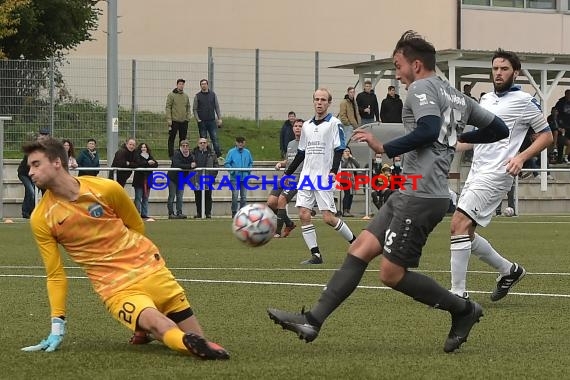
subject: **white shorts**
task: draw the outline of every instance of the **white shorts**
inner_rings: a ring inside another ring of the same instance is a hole
[[[489,224],[493,215],[505,196],[506,192],[495,188],[491,189],[487,184],[475,183],[466,183],[457,202],[457,209],[461,209],[466,214],[474,220],[480,226],[485,227]]]
[[[334,200],[334,191],[310,190],[298,190],[296,202],[296,207],[303,207],[308,209],[312,209],[316,200],[319,211],[327,210],[330,211],[334,214],[337,212]]]

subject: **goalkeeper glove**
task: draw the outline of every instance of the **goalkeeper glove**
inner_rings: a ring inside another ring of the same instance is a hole
[[[51,319],[52,325],[51,329],[51,333],[46,339],[42,340],[39,344],[32,346],[25,347],[20,350],[24,351],[29,352],[39,351],[52,352],[56,350],[62,342],[65,331],[65,326],[66,322],[63,318],[55,317]]]

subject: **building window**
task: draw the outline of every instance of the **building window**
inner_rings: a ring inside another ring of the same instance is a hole
[[[513,8],[540,9],[556,9],[556,0],[462,0],[463,5],[486,6],[498,7]]]
[[[492,0],[463,0],[463,4],[466,5],[471,5],[486,6],[490,6],[490,1]]]
[[[539,9],[556,9],[556,0],[527,0],[527,6],[528,8]]]
[[[524,0],[493,0],[492,5],[492,6],[499,7],[507,7],[520,8],[524,8]]]

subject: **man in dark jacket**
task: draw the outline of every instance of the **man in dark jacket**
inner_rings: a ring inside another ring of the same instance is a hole
[[[296,115],[294,111],[290,111],[288,114],[288,118],[283,124],[281,128],[280,134],[280,138],[279,147],[280,145],[281,158],[284,159],[286,155],[289,142],[295,140],[295,135],[293,131],[293,126],[296,119]]]
[[[98,168],[100,165],[98,153],[96,149],[96,139],[89,139],[87,143],[87,148],[82,150],[79,155],[77,159],[78,167],[82,168],[89,167]],[[91,176],[97,176],[99,172],[98,170],[79,170],[78,176],[90,175]]]
[[[212,213],[212,185],[215,178],[218,172],[213,170],[208,170],[204,171],[200,171],[193,177],[196,190],[194,190],[195,200],[197,213],[196,213],[195,218],[203,218],[204,214],[202,212],[202,195],[205,194],[204,205],[205,217],[209,219]],[[213,168],[218,167],[218,163],[217,158],[212,149],[208,146],[208,142],[206,138],[199,138],[197,147],[195,147],[192,153],[197,168]],[[201,182],[200,180],[201,176],[206,176]],[[208,186],[208,182],[212,184]]]
[[[361,124],[363,125],[375,122],[376,121],[380,121],[379,112],[379,108],[377,98],[372,88],[372,83],[369,79],[364,82],[364,91],[358,94],[356,98],[356,101],[361,119]]]
[[[132,169],[137,167],[137,156],[135,151],[136,147],[136,140],[131,138],[127,140],[115,154],[113,161],[111,166],[115,168],[130,168]],[[132,170],[118,170],[116,176],[116,181],[123,187],[124,187],[128,179],[132,174]],[[109,179],[114,179],[114,172],[110,170],[109,175]]]
[[[182,212],[183,205],[184,183],[179,183],[179,178],[188,176],[190,170],[196,167],[193,156],[190,151],[190,145],[188,140],[182,140],[180,143],[180,148],[173,153],[171,168],[176,168],[183,169],[183,171],[169,171],[168,174],[169,179],[168,186],[169,193],[168,196],[167,204],[169,219],[185,219],[188,217]],[[174,208],[174,200],[176,197],[176,214]]]
[[[558,163],[564,163],[570,161],[570,155],[567,147],[567,157],[563,157],[564,149],[564,145],[569,146],[568,140],[570,139],[570,89],[565,91],[565,96],[560,98],[555,105],[558,114],[556,119],[558,126]]]
[[[388,92],[386,98],[382,101],[381,105],[380,114],[381,121],[384,123],[402,123],[402,115],[403,103],[398,94],[397,95],[394,86],[388,86]]]
[[[200,82],[201,91],[195,95],[193,103],[193,111],[197,121],[199,130],[200,137],[207,138],[209,133],[217,157],[221,157],[221,150],[217,135],[217,129],[221,127],[222,124],[221,113],[217,97],[215,93],[209,90],[209,83],[207,79],[202,79]]]

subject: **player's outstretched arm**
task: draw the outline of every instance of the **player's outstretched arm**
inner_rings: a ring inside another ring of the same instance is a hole
[[[491,143],[501,140],[509,136],[509,130],[503,120],[496,116],[495,116],[489,125],[483,128],[480,128],[469,132],[463,133],[459,136],[458,141],[468,143],[474,144]]]
[[[46,339],[43,339],[39,344],[22,348],[22,351],[30,352],[43,351],[47,352],[51,352],[55,351],[59,347],[63,340],[63,337],[65,333],[65,326],[66,322],[63,318],[65,317],[55,317],[51,319],[51,332]]]

